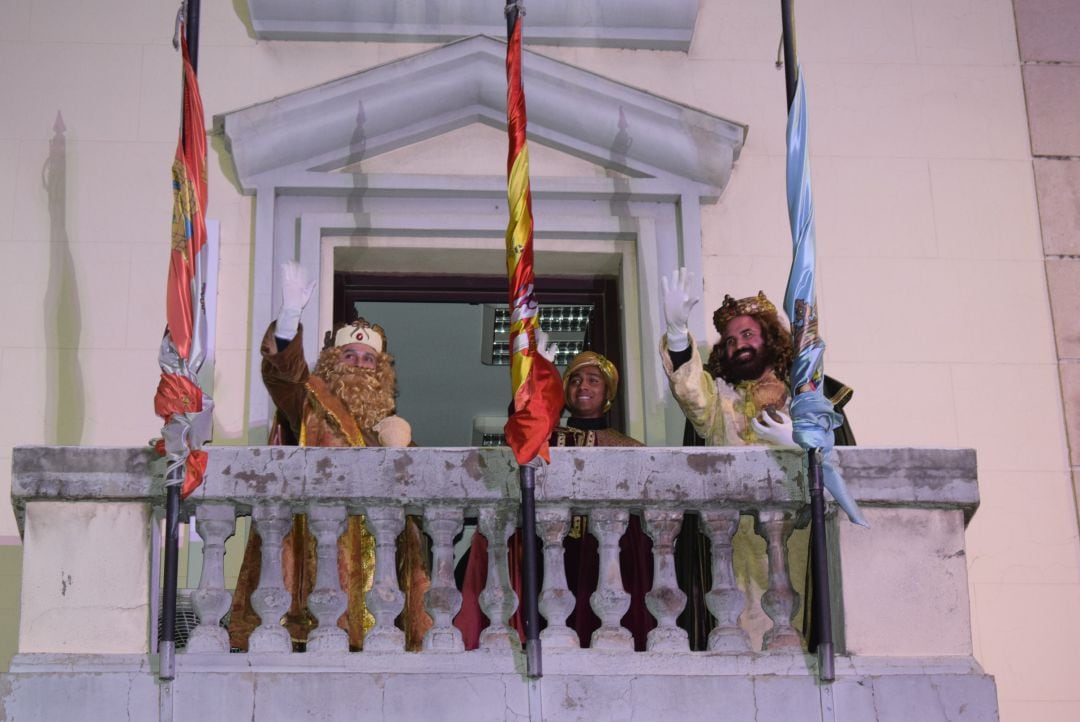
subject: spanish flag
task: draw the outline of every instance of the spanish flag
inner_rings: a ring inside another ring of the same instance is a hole
[[[511,372],[514,411],[504,427],[505,437],[519,464],[527,464],[538,456],[549,462],[548,440],[561,415],[563,403],[563,391],[559,373],[554,364],[543,357],[537,349],[536,332],[539,328],[538,309],[534,288],[533,237],[528,147],[526,139],[526,109],[521,77],[521,18],[516,17],[507,48],[507,117],[509,140],[508,165],[508,192],[509,220],[506,235],[506,255],[509,284]]]

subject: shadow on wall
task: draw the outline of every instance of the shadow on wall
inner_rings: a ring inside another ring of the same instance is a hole
[[[49,273],[43,308],[43,320],[46,343],[46,400],[44,437],[47,444],[76,445],[82,442],[85,404],[83,393],[82,374],[77,355],[80,343],[81,321],[78,288],[66,226],[66,190],[67,154],[64,121],[59,110],[54,125],[48,156],[42,171],[43,186],[47,194],[50,223]]]
[[[363,195],[364,191],[360,182],[363,178],[361,162],[365,159],[366,147],[366,112],[361,98],[357,102],[356,126],[351,136],[348,152],[344,165],[350,169],[355,190],[348,196],[346,210],[354,216],[356,229],[363,228],[365,223],[364,216],[366,210]]]
[[[246,0],[232,0],[233,9],[237,17],[244,26],[248,37],[256,40],[256,36],[250,14],[250,9]]]

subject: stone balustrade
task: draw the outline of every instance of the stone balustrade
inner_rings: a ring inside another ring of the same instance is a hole
[[[228,652],[228,640],[219,623],[231,601],[224,584],[224,542],[234,531],[234,517],[249,514],[264,544],[263,563],[252,606],[264,621],[251,637],[251,651],[288,652],[292,645],[278,622],[290,602],[280,564],[280,547],[294,513],[307,512],[317,544],[318,574],[308,605],[319,623],[308,645],[309,653],[333,653],[347,650],[347,639],[334,623],[346,605],[336,572],[337,542],[348,515],[363,514],[377,545],[374,583],[367,602],[375,621],[367,649],[404,651],[404,639],[393,623],[404,603],[394,568],[394,543],[407,513],[420,516],[431,543],[431,588],[425,600],[434,623],[424,640],[425,651],[462,651],[461,635],[451,623],[462,602],[453,575],[453,544],[465,517],[479,518],[481,531],[490,541],[488,583],[480,604],[493,623],[484,633],[483,648],[506,646],[513,636],[507,623],[517,604],[507,568],[506,541],[516,524],[519,488],[516,467],[507,449],[332,449],[281,447],[223,447],[212,449],[204,485],[184,503],[185,513],[193,513],[204,547],[202,578],[192,600],[202,622],[188,642],[191,652]],[[545,572],[539,603],[547,624],[543,639],[554,647],[577,647],[577,639],[565,622],[573,603],[562,565],[562,544],[572,514],[588,514],[588,530],[599,541],[600,585],[590,602],[601,623],[591,646],[609,650],[632,649],[632,637],[619,623],[630,602],[620,574],[619,543],[630,513],[640,514],[653,545],[654,582],[646,602],[658,625],[648,637],[648,650],[689,651],[687,636],[674,622],[686,604],[686,593],[676,585],[673,546],[685,513],[696,514],[711,546],[712,587],[704,597],[715,624],[707,648],[717,652],[799,650],[804,643],[792,623],[801,602],[791,583],[786,541],[805,514],[807,495],[802,455],[797,450],[656,448],[634,449],[553,449],[552,463],[539,473],[536,496]],[[38,504],[55,502],[159,505],[162,495],[153,457],[141,450],[77,448],[27,448],[16,451],[13,497],[21,524]],[[952,507],[969,515],[977,503],[973,469],[962,469],[956,462],[971,459],[968,452],[851,449],[840,452],[849,482],[867,505]],[[741,518],[764,542],[765,555],[756,561],[765,582],[758,599],[747,599],[747,584],[739,586],[732,552]],[[767,616],[760,643],[751,645],[752,622],[738,622],[749,602],[759,606],[749,618]]]
[[[520,679],[523,659],[509,620],[519,601],[510,583],[506,544],[518,522],[518,474],[507,449],[337,449],[274,447],[211,448],[205,484],[183,503],[204,543],[201,581],[191,597],[202,621],[177,659],[178,681],[191,674],[215,690],[219,673],[244,686],[243,671],[269,675],[283,685],[281,660],[290,658],[293,671],[391,674],[378,684],[392,685],[397,673],[417,698],[433,698],[447,674],[473,680],[487,704],[505,704],[507,720],[525,688],[501,686]],[[802,601],[793,580],[789,538],[806,517],[807,495],[803,456],[797,449],[682,448],[552,449],[552,462],[536,476],[537,528],[545,571],[540,595],[547,699],[574,699],[581,716],[605,711],[609,681],[652,685],[678,715],[680,677],[725,690],[743,705],[746,689],[728,690],[731,676],[804,679],[814,690],[814,662],[794,621]],[[955,683],[987,710],[987,679],[972,658],[963,529],[978,505],[974,453],[960,450],[850,448],[838,451],[839,466],[873,528],[865,531],[829,510],[829,534],[838,681],[882,686],[881,675],[915,676],[935,688]],[[151,615],[150,518],[163,499],[159,463],[144,449],[25,447],[14,451],[12,500],[24,539],[24,575],[19,648],[9,676],[25,682],[24,695],[72,658],[153,659],[148,631]],[[225,544],[238,516],[250,516],[262,539],[262,565],[252,605],[263,621],[251,635],[248,654],[231,654],[220,622],[232,599],[225,585]],[[346,607],[336,568],[337,542],[349,516],[362,515],[375,543],[375,570],[366,602],[375,622],[365,637],[363,651],[349,654],[346,634],[333,623]],[[431,545],[431,585],[424,602],[433,622],[419,653],[405,653],[404,634],[393,623],[405,604],[395,568],[395,543],[408,514],[418,517]],[[302,655],[295,653],[279,620],[290,604],[280,560],[282,540],[300,511],[317,543],[318,570],[307,606],[319,623]],[[693,652],[676,620],[688,601],[674,574],[676,539],[686,515],[694,516],[711,550],[711,586],[703,597],[714,624],[705,651]],[[585,651],[564,621],[574,603],[562,563],[564,542],[574,514],[585,514],[599,547],[600,583],[590,602],[602,624]],[[454,540],[465,519],[475,519],[488,544],[488,581],[478,603],[491,621],[476,651],[465,652],[453,619],[463,599],[453,576]],[[652,542],[653,584],[645,603],[658,624],[648,635],[647,652],[635,654],[629,632],[619,624],[628,602],[619,569],[619,539],[633,513]],[[316,694],[297,680],[284,685],[305,700]],[[484,678],[500,678],[499,688],[482,692]],[[595,688],[581,679],[609,679]],[[762,692],[749,691],[755,710]],[[129,682],[142,672],[127,670]]]

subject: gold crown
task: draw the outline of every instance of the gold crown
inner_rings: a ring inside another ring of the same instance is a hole
[[[616,396],[619,380],[619,374],[614,364],[604,356],[592,351],[585,351],[575,356],[568,366],[563,376],[564,398],[568,391],[569,380],[573,373],[586,366],[596,366],[605,379],[605,393],[606,403],[601,412],[606,413],[610,408]]]
[[[757,295],[737,300],[726,294],[722,304],[714,313],[713,320],[715,328],[722,334],[727,323],[737,316],[762,315],[766,314],[777,315],[777,310],[773,303],[769,301],[761,290]]]

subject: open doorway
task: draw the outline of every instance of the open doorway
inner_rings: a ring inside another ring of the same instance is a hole
[[[333,322],[348,322],[360,315],[385,327],[389,352],[395,357],[399,388],[398,413],[412,424],[414,440],[422,446],[471,446],[484,444],[484,434],[501,433],[511,394],[508,366],[499,362],[499,324],[497,311],[507,307],[506,277],[496,276],[380,274],[339,272],[334,274]],[[579,347],[601,352],[622,369],[623,331],[617,277],[596,277],[538,277],[536,294],[541,303],[541,325],[566,347],[558,360],[561,369]],[[626,393],[622,387],[610,412],[610,424],[621,431],[626,427]]]

